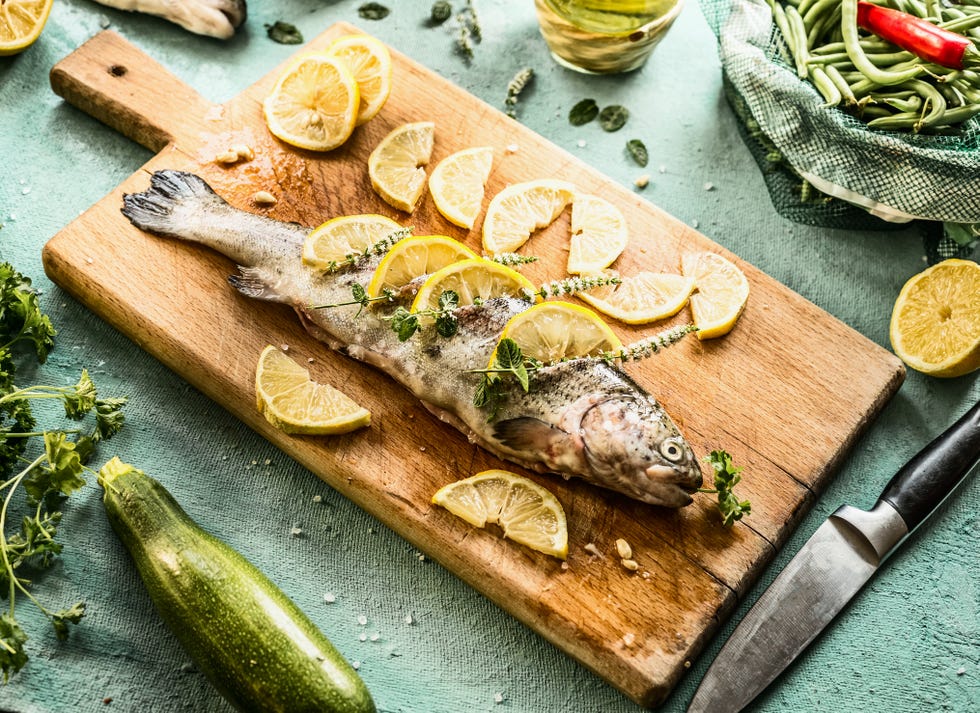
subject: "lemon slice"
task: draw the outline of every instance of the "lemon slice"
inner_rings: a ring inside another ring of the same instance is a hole
[[[261,353],[256,371],[256,389],[257,407],[269,422],[286,433],[297,434],[341,434],[369,425],[370,421],[370,412],[330,385],[314,382],[310,377],[308,370],[299,365],[279,349],[270,345]]]
[[[538,304],[512,317],[505,326],[499,338],[511,338],[517,343],[524,355],[546,363],[552,363],[563,359],[592,355],[620,349],[623,345],[606,323],[591,310],[571,303],[559,301],[546,301]],[[489,362],[493,365],[496,355],[496,349]]]
[[[657,273],[644,271],[632,276],[622,278],[620,284],[595,288],[576,295],[598,311],[627,324],[644,324],[665,319],[679,312],[687,302],[696,282],[691,277],[667,273]]]
[[[602,271],[615,261],[626,247],[628,239],[628,230],[626,220],[621,211],[613,204],[598,196],[578,194],[574,199],[571,215],[571,233],[570,248],[567,265],[567,272],[571,274],[588,274]]]
[[[371,153],[368,163],[369,174],[373,188],[387,203],[400,210],[410,213],[415,210],[426,185],[426,174],[423,166],[429,162],[433,146],[435,128],[433,122],[417,122],[402,125],[390,132]]]
[[[362,214],[336,217],[324,223],[312,231],[303,243],[302,262],[313,269],[327,270],[346,259],[350,255],[363,253],[366,249],[402,228],[398,223],[382,215],[370,214]]]
[[[40,35],[48,19],[54,0],[4,0],[0,5],[0,56],[6,56],[20,53],[36,41]]]
[[[499,524],[505,537],[542,553],[561,559],[567,558],[568,544],[567,522],[562,506],[552,493],[525,477],[504,470],[488,470],[445,486],[435,493],[432,502],[443,507],[475,527],[484,528],[488,522]]]
[[[947,259],[910,278],[903,287],[895,303],[890,324],[890,340],[895,353],[911,368],[930,375],[940,377],[953,377],[963,375],[980,368],[980,265],[969,260]]]
[[[452,290],[456,292],[459,298],[459,306],[472,305],[477,298],[483,301],[502,296],[522,297],[527,292],[533,293],[536,288],[527,278],[509,267],[481,258],[463,260],[449,265],[432,274],[421,286],[411,307],[412,312],[437,308],[440,295],[445,291]]]
[[[574,198],[574,186],[567,182],[549,179],[542,179],[510,185],[496,194],[489,204],[483,226],[483,247],[486,253],[493,255],[517,250],[528,240],[534,231],[549,226]]]
[[[398,242],[383,258],[376,269],[366,289],[368,297],[379,297],[385,289],[398,290],[420,276],[433,274],[442,268],[455,262],[478,257],[474,252],[458,241],[446,235],[408,237]]]
[[[266,123],[272,133],[287,144],[312,151],[327,151],[338,147],[348,139],[354,128],[360,99],[358,86],[352,75],[340,60],[322,55],[307,55],[291,65],[281,76],[263,105]]]
[[[721,255],[709,252],[687,253],[682,258],[682,273],[694,279],[695,293],[690,296],[691,310],[699,339],[715,338],[728,333],[734,326],[745,306],[749,293],[749,284],[741,270]]]
[[[467,229],[471,229],[482,206],[485,193],[485,186],[492,168],[493,150],[489,147],[476,147],[463,150],[450,155],[437,164],[429,179],[429,190],[438,211],[448,220],[454,224]]]
[[[378,114],[387,100],[391,90],[392,64],[389,52],[383,43],[372,37],[365,35],[347,35],[336,40],[326,49],[326,54],[341,59],[347,66],[358,85],[360,96],[356,125],[360,126]]]

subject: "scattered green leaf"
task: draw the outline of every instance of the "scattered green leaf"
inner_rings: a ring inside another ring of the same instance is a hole
[[[266,24],[265,27],[268,37],[279,44],[291,45],[296,44],[302,44],[304,39],[299,29],[291,24],[280,21],[277,21],[272,24]]]
[[[451,17],[452,13],[452,7],[450,3],[445,0],[437,0],[432,6],[430,16],[431,25],[441,25]]]
[[[642,141],[638,139],[633,139],[628,141],[626,146],[629,154],[632,158],[639,166],[643,167],[647,166],[649,159],[649,155],[647,149]]]
[[[608,132],[613,132],[622,128],[626,123],[629,117],[629,112],[625,107],[618,105],[610,105],[603,108],[599,113],[598,117],[601,128]]]
[[[580,126],[588,123],[594,120],[599,114],[599,107],[594,99],[587,98],[580,101],[573,106],[569,113],[569,122],[574,126]]]
[[[369,2],[362,5],[358,9],[358,14],[362,19],[373,20],[381,20],[387,17],[390,13],[389,8],[377,2]]]

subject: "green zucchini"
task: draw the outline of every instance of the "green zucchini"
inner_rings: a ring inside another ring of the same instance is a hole
[[[281,590],[233,548],[201,529],[158,481],[115,457],[100,470],[99,483],[104,489],[104,505],[110,524],[130,553],[158,611],[197,666],[228,702],[239,710],[251,712],[374,713],[376,709],[361,678],[323,634]]]

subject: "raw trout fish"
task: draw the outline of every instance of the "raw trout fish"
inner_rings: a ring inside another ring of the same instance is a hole
[[[246,0],[97,0],[100,4],[117,9],[154,15],[174,23],[193,33],[220,39],[227,39],[233,36],[237,28],[246,21],[247,13]]]
[[[301,249],[311,229],[238,210],[216,194],[204,180],[193,174],[167,170],[153,173],[148,191],[125,195],[122,212],[135,226],[154,234],[206,245],[233,260],[241,267],[228,281],[245,296],[293,305],[309,332],[332,347],[385,372],[422,400],[430,411],[497,456],[533,470],[580,477],[592,483],[654,505],[680,507],[691,503],[691,493],[702,484],[702,474],[690,447],[661,405],[620,369],[602,360],[572,360],[544,367],[533,374],[530,391],[525,393],[515,381],[493,419],[472,401],[481,376],[472,371],[485,368],[507,320],[531,305],[518,298],[498,298],[456,310],[459,326],[457,335],[446,339],[428,327],[402,343],[385,318],[396,306],[384,301],[362,309],[358,304],[319,309],[312,306],[350,302],[353,283],[367,284],[381,257],[364,257],[345,270],[330,273],[311,270],[301,262]]]

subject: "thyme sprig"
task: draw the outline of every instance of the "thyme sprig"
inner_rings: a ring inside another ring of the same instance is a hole
[[[555,297],[574,294],[602,286],[621,284],[621,279],[614,276],[590,276],[588,277],[572,277],[548,282],[540,286],[538,290],[533,292],[525,289],[523,293],[528,299],[532,299],[536,296],[546,299],[550,297]]]
[[[534,76],[533,68],[529,67],[525,67],[516,73],[507,86],[507,96],[504,103],[507,108],[505,113],[511,117],[516,117],[516,108],[522,93]]]
[[[360,305],[360,308],[354,317],[359,316],[365,307],[371,303],[382,301],[393,302],[397,297],[397,293],[390,288],[384,288],[379,296],[375,297],[370,297],[363,286],[359,283],[355,283],[351,286],[352,300],[343,302],[315,305],[311,305],[309,309],[325,309],[343,306]]]
[[[363,258],[374,255],[383,255],[402,239],[411,235],[413,231],[413,226],[407,226],[395,231],[378,241],[368,246],[364,250],[347,253],[342,260],[329,262],[325,271],[332,273],[337,272],[345,268],[353,266]]]
[[[504,252],[488,258],[494,262],[506,266],[513,267],[536,262],[540,259],[536,256],[530,255],[523,255],[512,252]]]
[[[751,503],[747,500],[739,501],[732,490],[740,481],[743,468],[734,466],[731,455],[723,450],[714,450],[705,459],[711,464],[714,471],[714,488],[699,488],[698,492],[717,495],[717,507],[722,516],[723,526],[730,526],[744,516],[751,514]]]

